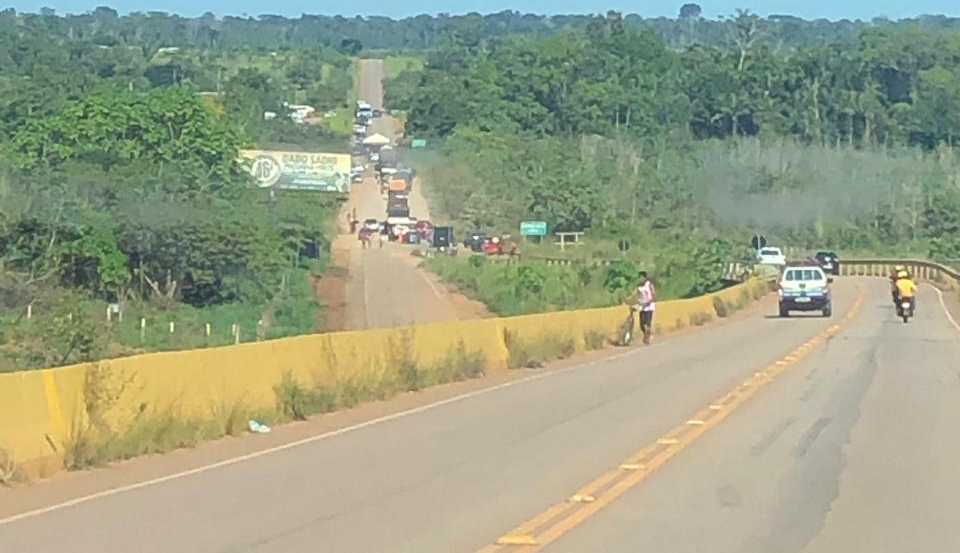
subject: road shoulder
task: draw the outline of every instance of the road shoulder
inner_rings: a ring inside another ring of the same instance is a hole
[[[641,350],[641,346],[626,348],[610,347],[552,363],[540,369],[516,369],[471,380],[442,385],[415,392],[405,393],[385,401],[366,403],[355,408],[315,416],[306,421],[278,425],[268,434],[247,434],[203,443],[194,448],[177,450],[166,454],[145,456],[86,471],[61,473],[47,480],[0,489],[0,519],[111,490],[122,489],[185,472],[200,470],[211,465],[226,464],[234,460],[262,453],[326,435],[395,418],[412,411],[420,411],[468,397],[488,393],[495,393],[497,389],[566,371],[582,369],[601,362],[626,356]],[[666,335],[651,347],[669,347],[671,340],[696,332],[705,332],[774,310],[775,297],[768,296],[729,317],[703,327],[686,329]]]

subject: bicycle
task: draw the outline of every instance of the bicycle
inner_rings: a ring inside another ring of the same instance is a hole
[[[629,305],[627,318],[625,320],[621,325],[618,335],[618,341],[616,345],[624,347],[629,346],[632,342],[635,326],[635,314],[638,310],[635,305]]]

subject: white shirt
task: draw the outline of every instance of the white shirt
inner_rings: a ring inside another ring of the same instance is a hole
[[[637,290],[642,311],[647,311],[651,312],[655,310],[654,289],[652,282],[648,280],[645,284],[638,286]]]

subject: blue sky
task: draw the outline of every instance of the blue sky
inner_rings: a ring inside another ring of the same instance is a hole
[[[394,0],[365,0],[361,2],[349,2],[324,0],[310,3],[279,0],[264,2],[249,0],[210,0],[201,3],[189,0],[151,0],[147,2],[132,0],[102,0],[92,3],[77,0],[15,1],[11,5],[18,10],[35,12],[45,5],[62,12],[82,13],[98,5],[109,5],[122,12],[159,10],[193,16],[209,10],[219,15],[257,14],[268,13],[296,16],[303,12],[325,14],[358,15],[383,15],[399,17],[421,13],[447,12],[453,14],[475,11],[486,13],[508,9],[537,13],[589,13],[612,9],[649,16],[675,16],[683,0],[610,0],[605,3],[587,0],[424,0],[401,2]],[[735,8],[747,8],[762,15],[775,14],[788,14],[806,18],[851,19],[870,19],[877,16],[885,16],[895,19],[923,14],[940,14],[960,16],[960,0],[701,0],[700,4],[708,18],[732,13]]]

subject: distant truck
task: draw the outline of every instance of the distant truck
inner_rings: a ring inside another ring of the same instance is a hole
[[[364,101],[357,101],[356,120],[366,119],[368,120],[374,118],[374,111],[371,105]]]
[[[410,188],[409,183],[406,179],[400,178],[392,178],[389,182],[388,188],[388,192],[408,192]]]
[[[407,196],[404,194],[402,195],[396,191],[388,195],[387,206],[387,211],[388,217],[409,217],[410,211]]]
[[[397,151],[394,148],[387,146],[380,149],[379,166],[382,168],[396,168],[398,161]]]
[[[405,202],[392,205],[388,205],[387,212],[388,218],[410,218],[410,210],[408,204]]]

